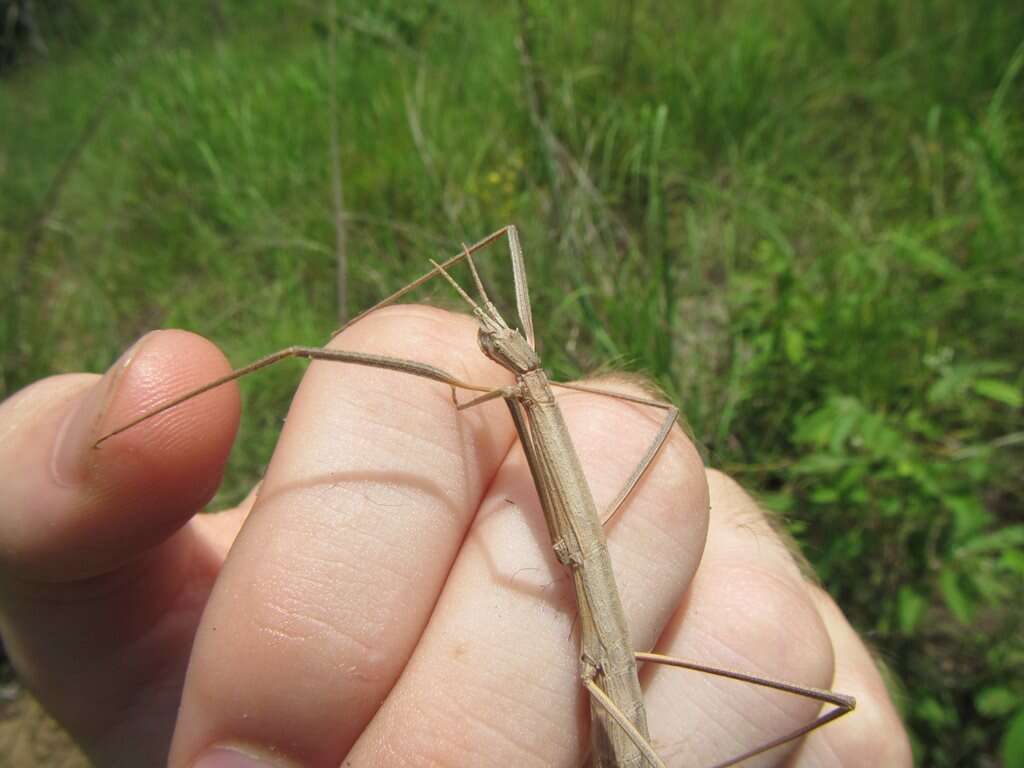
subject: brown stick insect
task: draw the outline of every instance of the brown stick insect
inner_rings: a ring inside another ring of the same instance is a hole
[[[633,646],[605,540],[604,526],[619,510],[666,443],[678,415],[678,408],[664,402],[578,385],[549,382],[536,350],[524,260],[516,228],[509,224],[442,263],[432,262],[434,269],[351,320],[336,335],[376,309],[390,304],[437,275],[446,279],[470,307],[479,324],[478,338],[482,353],[515,375],[515,384],[495,389],[465,382],[436,367],[416,361],[317,347],[289,347],[268,355],[225,376],[160,404],[102,437],[97,444],[195,396],[287,358],[296,357],[384,368],[448,384],[459,411],[501,397],[508,407],[538,493],[555,556],[569,571],[575,588],[580,636],[579,677],[591,700],[591,764],[603,768],[665,767],[651,744],[638,672],[638,662],[662,664],[707,673],[806,697],[834,706],[809,724],[714,766],[724,768],[802,736],[854,709],[854,698],[833,692],[702,665],[659,654],[637,652]],[[579,459],[554,396],[553,385],[620,399],[662,410],[665,415],[650,445],[609,508],[600,515],[585,479]],[[509,326],[487,295],[473,260],[473,254],[505,236],[511,251],[519,329]],[[472,299],[449,274],[448,269],[462,260],[468,263],[480,301]],[[461,405],[455,396],[459,388],[480,394]]]

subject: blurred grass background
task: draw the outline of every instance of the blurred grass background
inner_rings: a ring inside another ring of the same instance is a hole
[[[375,4],[339,3],[335,18],[318,3],[280,0],[191,3],[0,0],[7,19],[0,41],[0,250],[4,394],[58,371],[103,371],[134,338],[153,327],[183,327],[211,337],[239,364],[291,343],[319,344],[337,324],[336,239],[331,183],[331,92],[336,99],[351,312],[359,311],[428,268],[427,258],[447,254],[510,221],[522,229],[542,353],[556,376],[569,379],[604,367],[646,372],[680,404],[710,464],[730,472],[782,514],[830,591],[889,666],[920,765],[1024,766],[1024,472],[1024,373],[1024,4],[989,0],[689,1],[668,8],[647,0],[495,3],[384,0]],[[236,502],[263,469],[302,366],[292,363],[243,382],[245,421],[218,504]],[[508,262],[497,252],[487,259],[487,277],[508,301]],[[34,25],[12,24],[11,8],[32,6]]]

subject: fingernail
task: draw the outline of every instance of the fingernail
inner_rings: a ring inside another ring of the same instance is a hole
[[[255,753],[241,750],[231,747],[217,747],[203,753],[197,761],[193,764],[192,768],[278,768],[283,764],[256,757]]]
[[[99,430],[108,406],[117,390],[118,383],[138,353],[153,334],[149,333],[143,336],[128,349],[85,396],[79,404],[69,412],[59,430],[53,454],[52,473],[58,483],[66,485],[78,484],[86,479],[91,462],[90,450],[92,445],[99,436]]]

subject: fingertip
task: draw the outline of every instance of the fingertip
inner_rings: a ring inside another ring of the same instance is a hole
[[[87,486],[96,499],[116,499],[120,505],[148,507],[150,518],[165,518],[169,524],[184,522],[182,515],[189,515],[207,503],[218,487],[239,424],[240,400],[238,387],[233,381],[183,402],[116,435],[93,448],[100,435],[114,431],[145,412],[231,372],[231,366],[219,348],[203,337],[182,330],[155,331],[141,340],[123,371],[119,372],[87,442],[89,473]]]
[[[146,335],[101,378],[81,375],[54,377],[35,384],[5,403],[0,415],[0,461],[9,473],[0,516],[0,548],[3,568],[27,580],[64,581],[85,578],[112,570],[170,535],[212,496],[218,485],[238,423],[239,399],[235,386],[225,386],[142,423],[93,449],[97,437],[151,407],[230,370],[222,354],[209,341],[182,331],[161,331]]]
[[[855,711],[834,724],[810,734],[803,748],[797,766],[829,763],[818,756],[836,756],[845,765],[856,755],[859,765],[911,766],[913,761],[910,742],[880,664],[829,594],[819,587],[811,586],[810,595],[819,611],[835,649],[836,665],[833,687],[836,691],[853,696],[857,703]]]

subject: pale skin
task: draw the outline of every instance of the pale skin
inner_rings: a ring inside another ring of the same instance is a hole
[[[92,450],[95,437],[146,408],[225,373],[228,365],[210,343],[180,331],[147,336],[119,370],[105,405],[95,375],[62,376],[41,381],[0,405],[0,458],[6,470],[0,512],[0,631],[23,678],[101,765],[159,765],[190,766],[199,760],[258,757],[273,765],[577,765],[587,750],[588,702],[579,685],[573,592],[554,554],[507,411],[499,400],[457,414],[447,386],[395,372],[319,363],[306,376],[257,499],[218,516],[193,516],[217,486],[239,413],[233,384],[181,405]],[[608,530],[609,549],[637,647],[853,694],[859,709],[802,741],[750,761],[750,765],[910,765],[906,738],[868,652],[829,599],[804,579],[752,500],[726,476],[705,470],[682,432],[676,434]],[[777,693],[668,668],[642,671],[652,738],[668,765],[710,765],[813,719],[817,706]],[[494,386],[507,385],[509,376],[480,355],[473,320],[423,308],[403,307],[376,313],[334,341],[336,347],[430,362],[466,380]],[[599,507],[613,498],[656,428],[659,415],[630,403],[579,393],[564,393],[559,400]]]

